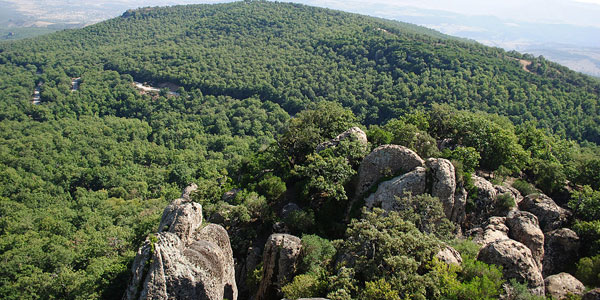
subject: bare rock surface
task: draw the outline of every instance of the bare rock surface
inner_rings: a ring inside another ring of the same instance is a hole
[[[445,263],[449,265],[456,265],[461,266],[463,261],[462,257],[458,251],[453,248],[449,246],[444,246],[435,256],[438,260]]]
[[[578,280],[573,276],[567,273],[561,273],[556,275],[548,276],[544,281],[545,285],[546,295],[558,300],[565,299],[568,294],[578,295],[581,296],[585,290],[585,286]]]
[[[377,191],[364,200],[367,208],[371,209],[374,207],[379,207],[387,211],[394,210],[398,208],[396,197],[401,197],[405,195],[405,193],[409,192],[413,195],[419,195],[424,193],[426,188],[426,168],[418,167],[413,171],[379,184]]]
[[[486,220],[493,215],[496,204],[497,191],[491,183],[483,178],[472,174],[473,185],[477,188],[477,194],[475,198],[473,211],[467,216],[469,223],[471,226],[483,223]]]
[[[543,233],[564,227],[567,223],[571,215],[571,212],[557,205],[552,199],[545,195],[541,194],[527,195],[519,204],[519,208],[522,210],[528,211],[537,216]]]
[[[209,300],[226,299],[237,299],[237,290],[232,251],[228,234],[222,226],[212,224],[202,227],[202,207],[196,203],[188,202],[189,196],[174,201],[164,209],[158,233],[154,236],[149,237],[138,251],[132,267],[132,278],[123,299],[204,299]]]
[[[358,174],[359,174],[358,184],[356,190],[356,195],[361,195],[371,188],[378,181],[382,178],[400,173],[404,174],[413,170],[418,167],[423,167],[425,162],[413,151],[405,147],[397,145],[382,145],[373,150],[370,154],[365,157],[361,163]]]
[[[364,148],[366,151],[368,144],[367,136],[364,131],[357,127],[353,127],[348,130],[340,134],[333,139],[329,141],[322,143],[317,146],[316,151],[319,152],[328,148],[335,147],[342,141],[347,139],[352,138],[358,141]]]
[[[543,275],[547,276],[565,271],[569,267],[575,265],[579,256],[580,240],[576,233],[570,229],[566,228],[562,228],[545,233],[545,246],[544,244],[545,254],[543,264]]]
[[[530,249],[534,259],[541,272],[542,269],[542,262],[544,255],[544,234],[540,229],[537,217],[531,213],[522,211],[512,211],[507,215],[506,224],[509,229],[509,237],[524,244]]]
[[[454,202],[452,213],[450,220],[458,224],[462,224],[464,222],[466,215],[466,210],[467,196],[468,196],[467,192],[464,188],[460,188],[455,191]]]
[[[264,300],[281,299],[281,288],[286,284],[290,282],[296,272],[297,265],[302,246],[300,238],[287,234],[272,234],[267,241],[263,253],[263,269],[262,278],[255,299],[258,300]]]
[[[527,282],[529,291],[535,295],[543,295],[545,294],[543,277],[531,253],[531,250],[521,243],[510,239],[504,239],[495,241],[484,246],[479,252],[477,259],[486,263],[498,265],[503,267],[503,274],[506,279],[515,279],[519,282]]]
[[[484,246],[493,242],[500,240],[504,240],[509,238],[508,235],[509,229],[506,225],[506,217],[491,217],[482,229],[473,229],[469,235],[473,236],[473,241],[480,245]]]
[[[455,192],[456,186],[455,169],[453,165],[449,160],[440,158],[431,158],[426,161],[428,176],[432,181],[430,194],[435,197],[438,197],[442,203],[445,215],[448,219],[452,220],[452,216],[455,202]]]

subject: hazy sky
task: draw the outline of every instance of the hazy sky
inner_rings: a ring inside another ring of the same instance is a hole
[[[359,12],[366,4],[370,7],[381,5],[381,10],[376,13],[383,16],[388,12],[392,14],[391,7],[401,8],[407,6],[425,9],[443,10],[468,15],[490,15],[505,19],[509,19],[522,22],[527,21],[537,23],[568,24],[583,26],[589,26],[600,27],[600,0],[449,0],[445,1],[435,0],[373,0],[369,1],[359,0],[297,0],[298,2]]]

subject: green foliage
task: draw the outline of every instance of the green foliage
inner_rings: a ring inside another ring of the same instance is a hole
[[[311,273],[307,274],[302,274],[295,277],[292,282],[284,286],[281,290],[285,298],[288,299],[309,298],[316,297],[322,294],[325,290],[327,284],[318,274]]]
[[[438,154],[437,143],[426,131],[421,130],[415,125],[406,123],[401,120],[392,119],[382,128],[391,135],[391,139],[390,143],[405,146],[415,151],[422,157],[426,158],[434,156]]]
[[[578,172],[580,172],[576,179],[579,183],[589,185],[596,190],[600,190],[600,159],[596,158],[585,161],[580,167]]]
[[[584,186],[581,191],[575,190],[571,192],[571,199],[568,204],[569,208],[574,212],[577,217],[583,220],[588,221],[592,221],[600,219],[600,191],[593,190],[590,186]]]
[[[557,162],[550,162],[540,159],[536,159],[531,163],[532,167],[532,172],[535,177],[535,185],[541,189],[544,193],[549,194],[559,191],[564,188],[566,180],[566,176],[564,172],[561,164]]]
[[[370,281],[365,283],[365,287],[363,291],[360,296],[361,299],[384,300],[399,300],[401,299],[399,295],[398,291],[394,290],[390,284],[386,282],[384,278],[380,278],[379,280],[375,281]]]
[[[514,278],[509,281],[511,290],[511,299],[518,300],[546,300],[547,298],[543,296],[533,295],[530,292],[526,283],[520,283],[515,279]]]
[[[582,247],[580,251],[583,256],[600,255],[600,220],[585,221],[577,220],[572,228],[577,234],[580,238]]]
[[[532,185],[526,181],[521,179],[517,179],[512,183],[512,187],[518,190],[521,194],[521,195],[525,196],[538,193],[538,192],[533,185]]]
[[[600,286],[600,254],[592,257],[585,257],[579,260],[577,264],[577,269],[575,275],[579,280],[587,286],[591,286],[595,287]]]
[[[315,225],[315,217],[314,213],[310,208],[305,210],[301,210],[293,211],[283,220],[288,227],[292,232],[297,234],[302,233],[310,232],[314,231]]]
[[[445,240],[452,238],[455,228],[454,224],[447,219],[443,210],[443,206],[439,198],[425,194],[413,196],[411,194],[407,194],[402,197],[397,197],[396,208],[399,217],[406,221],[413,223],[421,232],[428,233]]]
[[[301,270],[306,273],[319,273],[319,270],[323,270],[331,261],[336,252],[335,248],[329,240],[320,237],[316,235],[304,235],[302,238],[302,253],[301,255],[302,259],[300,267]]]
[[[479,165],[479,160],[482,158],[475,148],[471,147],[463,147],[459,146],[452,150],[448,149],[444,149],[442,153],[442,157],[460,162],[464,171],[470,173],[474,172]]]
[[[497,207],[500,211],[506,212],[516,206],[516,203],[514,198],[511,194],[507,193],[503,194],[498,195],[496,199]]]
[[[316,153],[307,156],[306,161],[304,165],[296,165],[294,171],[302,178],[306,180],[304,187],[304,193],[313,200],[324,199],[331,199],[339,202],[346,201],[348,198],[345,191],[344,186],[356,172],[350,165],[345,157],[323,156]]]
[[[276,200],[284,194],[286,190],[286,186],[285,182],[278,177],[273,175],[269,175],[257,183],[257,190],[264,195],[270,200],[272,201]]]

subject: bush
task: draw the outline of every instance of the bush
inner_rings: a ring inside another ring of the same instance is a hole
[[[446,218],[441,201],[436,197],[426,194],[413,196],[409,193],[401,198],[397,198],[397,211],[399,216],[404,220],[412,223],[422,232],[432,234],[441,239],[450,239],[453,235],[455,228],[454,224]]]
[[[527,181],[520,179],[518,179],[513,182],[512,187],[513,187],[519,191],[523,196],[525,196],[538,193],[534,186],[527,182]]]
[[[308,298],[322,296],[326,291],[327,284],[320,275],[314,274],[302,274],[295,277],[292,282],[282,287],[282,292],[285,298],[289,299]]]
[[[576,266],[577,270],[574,276],[587,286],[591,286],[595,287],[600,286],[600,254],[592,257],[587,257],[580,259]]]
[[[394,290],[392,287],[385,279],[382,278],[376,281],[366,282],[365,284],[365,288],[361,294],[360,299],[379,300],[401,300],[397,290]]]
[[[591,221],[600,219],[600,191],[596,191],[591,188],[592,187],[585,185],[581,191],[573,191],[571,194],[571,199],[568,204],[569,208],[572,209],[577,217],[587,221]]]
[[[285,182],[278,177],[273,175],[269,175],[257,183],[257,191],[266,196],[270,201],[274,201],[278,199],[282,195],[286,192],[286,186]]]
[[[590,221],[585,221],[577,220],[572,228],[577,234],[580,238],[581,244],[580,254],[583,256],[592,256],[600,254],[600,220]]]
[[[321,269],[324,269],[331,261],[336,252],[335,248],[329,240],[320,237],[316,235],[304,235],[302,238],[302,250],[300,270],[305,273],[317,272]]]
[[[512,195],[508,194],[510,193],[504,193],[506,194],[502,194],[498,195],[496,201],[498,209],[503,212],[506,212],[516,206],[516,204],[515,200]]]
[[[544,300],[547,298],[543,296],[533,295],[532,295],[528,288],[527,284],[525,283],[520,283],[515,280],[514,278],[510,280],[510,285],[512,293],[511,295],[511,299],[514,300]]]
[[[314,212],[309,209],[305,210],[300,210],[291,212],[283,221],[287,225],[291,232],[296,234],[301,233],[311,232],[315,225],[315,219]]]
[[[470,173],[472,173],[479,165],[479,160],[482,158],[475,148],[471,147],[465,147],[459,146],[452,150],[448,149],[444,149],[442,156],[448,159],[460,162],[464,171]]]

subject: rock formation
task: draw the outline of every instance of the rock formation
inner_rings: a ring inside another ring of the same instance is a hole
[[[565,299],[568,294],[578,295],[581,296],[585,290],[585,286],[581,282],[571,275],[567,273],[562,273],[554,275],[547,277],[544,281],[545,285],[546,295],[558,300]]]
[[[539,226],[537,217],[531,213],[520,211],[510,211],[506,219],[506,224],[509,229],[509,237],[524,244],[530,249],[534,259],[541,272],[542,269],[542,262],[544,255],[544,235]]]
[[[579,238],[575,232],[567,228],[562,228],[545,233],[545,246],[544,244],[545,254],[543,264],[543,275],[547,276],[565,271],[569,267],[573,266],[578,260],[580,244]]]
[[[353,127],[348,130],[340,134],[333,139],[329,141],[322,143],[317,146],[316,151],[319,152],[328,148],[334,147],[338,145],[341,141],[350,138],[357,140],[366,150],[368,145],[367,135],[364,131],[357,127]]]
[[[492,217],[488,219],[485,227],[481,228],[476,228],[470,231],[468,235],[473,236],[473,241],[480,245],[484,246],[493,242],[500,240],[504,240],[509,238],[508,236],[509,228],[505,225],[506,221],[506,217]]]
[[[582,300],[600,300],[600,288],[596,288],[584,294],[584,295],[582,298]]]
[[[519,204],[519,208],[522,210],[528,211],[537,216],[541,227],[542,231],[546,232],[561,228],[566,225],[571,215],[571,212],[557,205],[552,199],[545,195],[541,194],[527,195]]]
[[[529,291],[535,295],[545,295],[543,277],[531,253],[531,250],[521,243],[510,239],[504,239],[495,241],[484,246],[479,252],[477,259],[486,263],[498,265],[503,267],[503,274],[506,279],[514,278],[519,282],[527,282]]]
[[[377,191],[364,200],[367,208],[379,207],[387,211],[397,209],[397,202],[396,197],[401,197],[408,193],[415,195],[424,194],[426,187],[426,168],[418,167],[413,171],[379,184]]]
[[[461,265],[463,260],[459,252],[453,248],[449,246],[444,246],[435,256],[438,260],[445,263],[449,265]]]
[[[374,150],[363,159],[359,168],[359,175],[358,184],[356,190],[356,195],[361,195],[371,188],[376,182],[382,178],[396,174],[403,174],[411,171],[418,167],[424,167],[424,161],[413,151],[405,147],[397,145],[382,145]]]
[[[481,224],[491,216],[492,216],[495,209],[496,203],[497,192],[493,185],[488,181],[476,175],[472,175],[473,184],[477,189],[477,195],[474,202],[474,207],[471,213],[467,216],[469,225]]]
[[[448,160],[440,158],[439,159],[431,158],[426,161],[428,179],[432,181],[427,184],[431,186],[430,194],[435,197],[438,197],[442,203],[445,214],[447,218],[452,220],[452,216],[454,207],[456,183],[455,174],[455,169],[452,163]]]
[[[272,234],[267,241],[263,253],[263,268],[262,279],[259,285],[259,288],[255,298],[257,300],[264,300],[281,299],[281,289],[285,284],[289,283],[295,274],[298,261],[302,246],[300,238],[287,234]]]
[[[237,289],[235,279],[234,263],[228,234],[221,226],[212,224],[202,227],[202,208],[199,204],[190,202],[189,197],[194,188],[188,186],[180,199],[175,200],[164,210],[157,235],[149,237],[138,251],[132,267],[132,279],[123,298],[128,300],[133,299],[204,299],[208,300],[225,299],[237,299]]]

